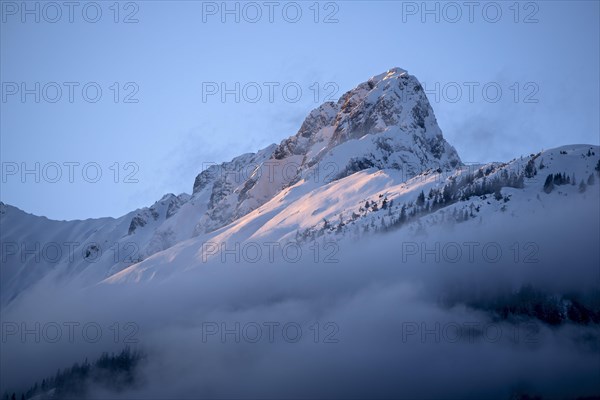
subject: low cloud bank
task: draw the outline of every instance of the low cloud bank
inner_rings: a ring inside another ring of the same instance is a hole
[[[139,372],[141,386],[117,394],[92,389],[93,397],[141,398],[324,397],[365,398],[506,398],[519,393],[554,398],[600,395],[599,375],[599,325],[564,324],[553,327],[536,320],[504,321],[466,305],[478,298],[488,298],[514,292],[526,284],[549,294],[582,293],[596,295],[600,288],[598,244],[600,240],[598,209],[566,208],[560,212],[492,220],[478,226],[462,224],[427,229],[417,235],[401,230],[342,245],[336,255],[337,263],[273,263],[207,264],[164,281],[139,284],[104,284],[85,289],[55,285],[48,279],[2,311],[2,390],[23,388],[77,361],[98,356],[103,351],[117,351],[126,346],[143,349],[148,357]]]

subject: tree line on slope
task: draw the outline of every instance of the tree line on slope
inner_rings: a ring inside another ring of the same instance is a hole
[[[490,194],[495,200],[507,203],[510,199],[510,195],[505,196],[501,192],[502,188],[507,187],[520,189],[524,187],[525,178],[532,178],[538,174],[538,169],[543,171],[546,167],[540,153],[532,155],[523,169],[519,173],[505,169],[508,164],[491,165],[484,168],[480,168],[474,173],[468,173],[460,179],[453,176],[448,178],[448,182],[440,188],[431,188],[427,196],[422,190],[415,201],[410,201],[401,205],[395,205],[393,200],[388,200],[387,196],[379,195],[379,199],[373,200],[367,200],[346,218],[340,213],[336,222],[326,219],[320,225],[296,232],[296,242],[303,242],[317,238],[330,233],[339,234],[346,230],[358,220],[365,217],[371,213],[377,213],[378,223],[374,218],[362,227],[363,232],[374,231],[387,231],[396,229],[416,218],[433,213],[438,210],[461,201],[467,201],[475,196],[485,201]],[[575,185],[576,179],[574,173],[570,176],[565,173],[551,174],[547,177],[542,190],[548,194],[557,186],[569,184]],[[466,221],[473,217],[481,209],[472,203],[461,211],[455,208],[451,214],[452,220],[458,223]],[[579,192],[584,192],[588,186],[596,184],[594,175],[590,174],[586,181],[581,181],[579,185]],[[600,177],[600,159],[594,169]],[[493,178],[489,175],[500,170]],[[535,161],[540,158],[537,167]],[[590,157],[596,154],[590,152]],[[506,205],[500,209],[505,210]]]
[[[92,387],[99,388],[109,391],[118,392],[133,386],[138,380],[135,373],[138,366],[145,357],[142,352],[134,351],[127,347],[117,354],[103,353],[94,363],[90,364],[87,359],[82,364],[74,363],[71,367],[60,370],[53,376],[45,378],[41,382],[37,382],[18,397],[16,391],[10,395],[6,391],[2,398],[4,400],[26,400],[35,397],[40,400],[51,399],[83,399],[87,397]]]

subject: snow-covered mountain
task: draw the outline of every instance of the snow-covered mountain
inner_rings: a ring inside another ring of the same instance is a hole
[[[66,280],[81,279],[83,285],[152,280],[211,262],[220,262],[230,249],[243,248],[250,243],[305,246],[315,242],[353,240],[377,231],[408,229],[416,232],[440,223],[472,225],[494,218],[517,220],[540,209],[575,200],[598,205],[599,147],[591,145],[570,145],[543,151],[503,163],[464,165],[453,147],[445,141],[423,89],[417,79],[400,68],[373,77],[342,96],[337,103],[329,102],[311,111],[295,135],[255,153],[245,154],[200,172],[194,181],[192,194],[166,195],[150,207],[133,211],[119,218],[105,218],[80,221],[55,221],[29,214],[6,204],[0,204],[2,254],[1,301],[4,305],[41,279]]]
[[[209,197],[207,212],[199,222],[197,232],[208,232],[232,222],[269,201],[282,190],[300,181],[317,181],[317,186],[344,178],[356,172],[370,168],[400,170],[407,176],[413,176],[426,169],[451,169],[461,164],[460,159],[454,148],[445,141],[423,89],[417,79],[400,68],[396,68],[374,77],[346,93],[336,103],[328,102],[311,111],[296,134],[277,145],[272,145],[254,154],[246,154],[218,166],[212,166],[198,175],[194,183],[193,196],[199,198]]]

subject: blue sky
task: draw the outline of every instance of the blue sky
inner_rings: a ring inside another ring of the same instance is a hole
[[[546,148],[572,143],[599,143],[600,10],[598,1],[504,2],[475,2],[471,10],[462,2],[427,2],[403,2],[399,1],[275,2],[271,10],[264,2],[248,3],[229,2],[224,11],[222,2],[173,1],[101,2],[75,2],[74,9],[31,1],[26,3],[1,1],[0,58],[2,92],[0,119],[2,173],[1,200],[32,213],[58,219],[116,216],[153,203],[166,193],[191,192],[193,180],[207,163],[224,161],[245,152],[255,151],[295,133],[308,112],[329,97],[337,99],[341,94],[374,75],[395,66],[405,68],[425,85],[442,131],[466,162],[503,161]],[[239,83],[239,103],[232,92],[221,98],[221,85],[233,91]],[[34,171],[39,164],[39,183],[34,173],[21,176],[23,167]]]

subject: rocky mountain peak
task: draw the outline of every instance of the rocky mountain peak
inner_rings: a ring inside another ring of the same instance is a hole
[[[327,102],[312,110],[305,119],[296,134],[284,140],[278,145],[272,145],[256,153],[245,154],[221,165],[212,166],[198,175],[194,184],[194,197],[208,190],[208,212],[198,224],[214,230],[244,215],[268,201],[281,190],[303,179],[322,163],[333,165],[336,171],[320,183],[342,178],[358,171],[369,168],[403,170],[407,178],[427,169],[452,169],[462,163],[454,148],[445,141],[435,118],[433,110],[418,79],[402,68],[394,68],[373,77],[342,95],[337,102]],[[271,174],[248,173],[249,164],[257,171],[275,171],[293,163],[294,168],[285,167],[286,177],[264,176]],[[269,164],[268,168],[260,167]]]
[[[415,146],[424,146],[424,150],[440,161],[441,167],[460,165],[460,159],[454,149],[445,142],[434,115],[433,110],[418,79],[401,68],[392,68],[387,72],[377,75],[341,96],[337,103],[325,103],[312,111],[306,118],[297,134],[281,142],[274,152],[274,158],[281,159],[291,155],[310,155],[310,148],[316,144],[325,142],[324,149],[329,150],[351,139],[357,139],[370,134],[374,135],[393,130],[400,136],[409,137],[416,134]]]

